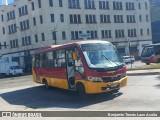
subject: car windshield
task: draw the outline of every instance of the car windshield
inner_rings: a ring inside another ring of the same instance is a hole
[[[142,57],[148,57],[152,56],[155,52],[154,51],[154,46],[147,46],[146,48],[145,46],[142,52]]]
[[[83,51],[83,53],[87,62],[88,66],[92,68],[105,68],[114,67],[120,65],[124,64],[123,63],[123,61],[120,57],[117,51],[114,46],[110,43],[102,43],[104,44],[100,43],[94,43],[90,44],[85,44],[81,45],[81,47]]]

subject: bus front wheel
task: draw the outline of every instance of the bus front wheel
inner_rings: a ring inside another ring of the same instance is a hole
[[[81,83],[77,83],[76,88],[79,95],[86,95],[85,86]]]

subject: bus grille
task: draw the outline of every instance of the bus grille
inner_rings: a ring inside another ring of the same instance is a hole
[[[102,77],[104,83],[105,82],[112,82],[117,81],[124,77],[125,76],[120,75],[116,75],[114,76],[106,77]]]

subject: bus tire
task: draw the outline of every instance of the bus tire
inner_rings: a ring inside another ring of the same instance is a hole
[[[44,86],[45,88],[49,90],[51,88],[48,84],[47,80],[43,80]]]
[[[77,91],[80,96],[85,96],[86,95],[85,86],[81,83],[77,83],[76,86]]]
[[[146,63],[146,65],[150,65],[150,63]]]

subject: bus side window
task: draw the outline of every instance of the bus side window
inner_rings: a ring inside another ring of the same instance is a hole
[[[41,68],[43,68],[45,64],[45,54],[43,53],[40,54],[40,58],[39,63],[40,61],[39,66]]]
[[[39,59],[40,55],[38,54],[39,55],[35,55],[35,67],[38,68],[39,68]]]
[[[53,52],[48,52],[47,54],[46,52],[45,59],[45,66],[46,68],[50,68],[54,67],[53,54]]]
[[[62,68],[66,67],[65,55],[65,51],[63,50],[59,50],[55,52],[54,55],[54,66],[57,67],[62,67]]]
[[[82,62],[82,61],[77,50],[76,49],[77,55],[77,60],[75,60],[75,67],[76,71],[77,71],[82,74],[84,73],[84,68]]]

